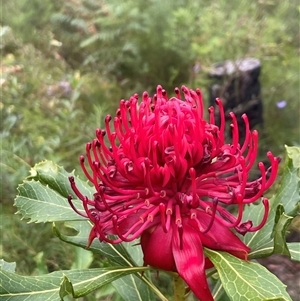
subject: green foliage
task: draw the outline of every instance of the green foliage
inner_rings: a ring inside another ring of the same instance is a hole
[[[20,295],[34,294],[38,298],[62,299],[68,295],[77,297],[86,295],[109,283],[114,282],[114,286],[124,300],[153,300],[153,293],[157,294],[160,300],[167,300],[156,286],[145,275],[141,278],[139,272],[150,269],[146,267],[140,267],[142,255],[140,246],[135,244],[119,244],[115,245],[102,243],[95,239],[89,249],[95,254],[99,253],[107,259],[109,264],[100,269],[77,270],[63,271],[41,276],[31,277],[20,276],[12,272],[12,265],[4,263],[1,273],[4,280],[1,287],[0,294],[4,300],[12,297],[18,299]],[[24,218],[29,218],[38,222],[49,222],[65,220],[65,227],[72,228],[76,231],[76,235],[63,234],[61,229],[55,223],[53,228],[56,236],[63,241],[83,248],[88,244],[87,240],[92,227],[89,221],[69,212],[69,208],[62,202],[69,193],[70,189],[66,184],[68,173],[63,169],[47,161],[36,165],[31,172],[31,177],[18,187],[19,193],[16,199],[15,204]],[[299,163],[298,156],[300,149],[293,147],[287,147],[288,154],[281,186],[271,205],[269,221],[263,229],[244,239],[255,252],[261,255],[266,255],[265,245],[273,244],[267,254],[275,252],[289,256],[295,260],[299,260],[299,243],[285,244],[285,235],[287,224],[296,214],[299,203]],[[280,300],[291,300],[285,289],[285,285],[265,268],[256,263],[244,261],[226,253],[209,250],[205,250],[206,254],[214,264],[221,281],[220,289],[224,289],[230,300],[257,300],[258,295],[261,300],[275,299]],[[81,190],[85,190],[87,195],[92,193],[91,188],[85,183],[76,178]],[[251,205],[254,211],[247,210],[253,220],[257,214],[257,205]],[[10,282],[16,282],[21,284],[12,286]],[[277,241],[284,242],[284,249]],[[41,212],[40,202],[44,205]],[[284,215],[285,211],[293,216]],[[56,208],[60,208],[60,212],[56,212]],[[136,272],[136,276],[128,275]],[[29,203],[24,197],[31,200]],[[44,211],[50,213],[45,215]]]
[[[287,226],[290,224],[291,220],[299,214],[300,204],[300,197],[299,193],[300,181],[299,175],[300,167],[298,160],[300,149],[297,147],[286,147],[287,153],[286,160],[277,194],[272,197],[270,201],[270,211],[268,219],[264,227],[260,231],[246,234],[245,237],[245,241],[251,248],[250,256],[253,258],[263,257],[275,253],[284,254],[290,256],[286,244],[285,246]],[[263,213],[262,207],[257,205],[255,206],[248,206],[245,210],[245,218],[250,217],[250,215],[254,223],[259,223],[262,217]]]
[[[3,33],[3,48],[6,49],[5,45],[15,45],[14,53],[7,53],[3,58],[2,99],[0,108],[3,122],[1,126],[1,139],[3,139],[1,154],[1,165],[4,171],[3,178],[3,185],[1,185],[1,194],[6,202],[6,195],[12,195],[12,191],[16,186],[26,175],[29,166],[46,158],[55,160],[57,162],[66,162],[65,167],[73,169],[78,163],[77,157],[83,152],[85,143],[92,138],[95,128],[101,126],[106,112],[109,108],[114,108],[116,103],[108,102],[108,99],[119,98],[119,89],[96,75],[89,74],[81,75],[79,71],[69,69],[65,62],[60,59],[49,58],[31,45],[24,44],[15,38],[14,34],[9,27]]]
[[[52,21],[60,29],[55,31],[58,39],[63,41],[65,36],[72,37],[77,41],[77,46],[71,49],[62,47],[60,52],[69,54],[73,52],[75,57],[86,66],[97,67],[100,73],[109,77],[128,89],[137,90],[153,88],[159,83],[170,89],[188,80],[191,59],[185,50],[187,45],[181,42],[177,44],[177,40],[168,39],[176,34],[170,23],[172,19],[172,12],[181,6],[182,1],[150,1],[146,3],[141,0],[136,1],[131,0],[126,2],[114,1],[104,2],[100,1],[81,1],[79,8],[74,6],[72,1],[66,1],[61,11],[53,16]],[[65,47],[71,47],[68,42]]]
[[[265,127],[262,138],[262,148],[264,152],[271,143],[274,152],[284,152],[282,144],[296,144],[299,137],[299,103],[296,101],[299,89],[298,64],[297,54],[299,9],[296,0],[272,1],[222,1],[150,1],[146,3],[142,0],[100,2],[96,1],[79,1],[75,4],[72,0],[66,2],[59,12],[52,17],[53,24],[58,27],[54,31],[58,40],[67,42],[61,48],[62,55],[75,66],[83,63],[85,70],[97,69],[100,74],[109,78],[131,92],[140,92],[145,89],[152,90],[159,83],[171,91],[174,86],[189,82],[193,85],[204,87],[208,85],[207,73],[213,63],[230,59],[238,59],[252,56],[260,59],[262,63],[261,83],[263,88],[262,95],[264,106]],[[287,101],[287,107],[281,110],[276,107],[276,103],[283,99]],[[200,71],[192,70],[195,63],[201,67]],[[73,43],[68,42],[70,38],[74,38]],[[290,135],[285,135],[284,127]],[[74,50],[76,54],[69,56]],[[273,119],[278,121],[275,125]]]
[[[274,275],[269,272],[266,268],[259,264],[252,262],[247,262],[224,252],[218,252],[211,250],[206,250],[206,253],[213,263],[218,272],[224,288],[231,301],[239,300],[242,301],[271,300],[292,301],[292,300],[286,291],[286,286]]]
[[[147,267],[109,267],[100,269],[86,270],[57,271],[47,275],[27,277],[18,275],[4,269],[9,265],[6,262],[0,271],[2,282],[1,281],[0,292],[1,300],[24,300],[27,298],[38,301],[41,300],[63,300],[65,296],[72,295],[75,299],[84,296],[97,289],[119,278],[130,274],[144,271],[148,269]],[[147,298],[146,293],[142,296]],[[140,299],[140,301],[148,299]]]
[[[2,12],[2,24],[9,25],[23,42],[28,43],[32,43],[36,47],[44,50],[49,49],[49,37],[51,37],[51,24],[48,22],[51,16],[59,6],[59,1],[47,1],[41,2],[37,0],[11,0],[9,1],[5,1],[1,4]]]

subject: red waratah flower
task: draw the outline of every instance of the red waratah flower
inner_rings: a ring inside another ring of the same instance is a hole
[[[267,155],[272,165],[266,169],[262,162],[257,163],[262,176],[256,180],[249,180],[249,173],[256,159],[258,147],[258,132],[250,130],[247,115],[242,116],[246,127],[245,140],[242,145],[239,144],[238,127],[235,115],[231,113],[232,143],[225,143],[225,117],[221,101],[217,98],[216,103],[219,108],[220,126],[215,124],[213,107],[209,108],[209,121],[204,120],[202,98],[200,90],[193,91],[183,85],[182,90],[185,99],[181,100],[180,89],[175,89],[176,96],[169,99],[165,90],[160,85],[152,99],[145,91],[138,105],[138,95],[134,95],[128,101],[122,100],[114,118],[107,116],[105,120],[105,130],[96,129],[96,139],[86,145],[86,155],[90,171],[86,169],[83,156],[80,157],[81,166],[86,176],[95,187],[94,199],[88,199],[77,189],[73,176],[69,179],[76,195],[83,203],[85,213],[78,211],[72,203],[70,195],[69,201],[74,210],[92,221],[93,225],[89,239],[89,244],[96,238],[102,241],[114,244],[132,241],[139,237],[144,256],[144,264],[165,270],[178,272],[198,298],[204,301],[213,300],[206,278],[205,269],[212,264],[205,258],[203,247],[227,252],[246,261],[250,249],[235,235],[260,230],[267,220],[269,206],[267,198],[262,199],[265,210],[263,218],[259,225],[253,225],[251,221],[242,221],[244,205],[257,201],[275,180],[278,168],[279,158],[274,157],[270,151]],[[238,209],[236,215],[232,214],[232,204]],[[112,120],[114,129],[109,125]]]

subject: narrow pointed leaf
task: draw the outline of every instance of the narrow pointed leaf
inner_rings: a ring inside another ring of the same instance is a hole
[[[41,276],[21,276],[16,274],[1,270],[0,271],[1,282],[0,287],[0,297],[1,301],[18,301],[22,300],[41,301],[52,301],[61,300],[61,297],[71,294],[76,298],[86,295],[119,278],[132,273],[141,272],[149,268],[145,267],[123,268],[125,267],[108,267],[110,268],[105,268],[85,270],[80,270],[60,271]]]
[[[247,262],[237,258],[225,252],[219,252],[206,249],[206,254],[214,264],[218,272],[223,285],[226,292],[232,301],[246,301],[269,300],[292,301],[286,290],[286,286],[273,274],[266,269],[266,268],[259,264],[251,262]]]

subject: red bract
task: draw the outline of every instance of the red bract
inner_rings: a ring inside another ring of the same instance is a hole
[[[90,171],[86,169],[83,156],[80,157],[81,166],[86,176],[95,187],[94,199],[88,199],[77,188],[72,176],[70,180],[74,192],[83,203],[84,213],[76,210],[69,196],[69,201],[74,210],[92,221],[93,226],[89,239],[89,245],[95,238],[113,244],[131,241],[140,237],[145,264],[166,270],[178,272],[198,298],[204,301],[209,301],[213,299],[208,287],[205,273],[206,263],[211,263],[204,256],[203,247],[228,252],[237,257],[247,260],[249,249],[236,235],[259,230],[266,222],[269,210],[268,199],[262,198],[265,212],[260,225],[253,225],[251,220],[242,221],[244,205],[257,201],[274,181],[277,173],[279,160],[269,152],[270,166],[267,170],[262,162],[257,163],[262,176],[255,180],[249,180],[249,173],[256,160],[258,145],[258,132],[250,130],[247,115],[242,116],[246,127],[245,140],[242,145],[239,144],[238,127],[235,115],[230,113],[232,121],[232,143],[225,143],[225,117],[221,101],[217,98],[216,103],[219,108],[220,126],[215,124],[213,107],[209,108],[209,121],[204,120],[202,98],[200,90],[193,91],[183,86],[181,90],[184,96],[182,101],[179,89],[175,89],[176,96],[169,99],[164,89],[158,85],[157,92],[152,98],[144,91],[142,101],[138,105],[138,94],[126,101],[122,100],[114,118],[107,116],[105,120],[105,130],[96,129],[96,140],[86,145],[86,155]],[[237,215],[232,214],[232,205],[236,206]]]

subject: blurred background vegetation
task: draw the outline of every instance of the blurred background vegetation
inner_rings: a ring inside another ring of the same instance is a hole
[[[270,149],[277,155],[283,155],[284,144],[299,145],[300,136],[299,77],[299,0],[213,0],[209,1],[201,0],[148,0],[107,1],[101,0],[3,0],[0,32],[1,62],[1,185],[1,257],[8,261],[17,261],[18,272],[24,274],[36,274],[71,267],[78,257],[73,247],[57,242],[51,232],[51,225],[28,225],[17,216],[11,214],[16,211],[13,205],[17,185],[26,177],[31,166],[44,159],[49,159],[71,171],[75,168],[79,172],[77,157],[84,152],[86,142],[94,138],[94,129],[103,125],[104,116],[108,113],[113,114],[121,98],[129,98],[133,93],[148,90],[152,94],[157,84],[161,84],[171,93],[175,87],[185,84],[193,88],[200,87],[208,100],[209,71],[212,64],[229,59],[233,60],[248,57],[258,58],[262,64],[261,82],[264,111],[264,124],[262,131],[261,147],[264,151]],[[94,258],[93,262],[87,259],[88,265],[100,266],[99,260]],[[286,105],[282,107],[277,105],[284,100]]]

